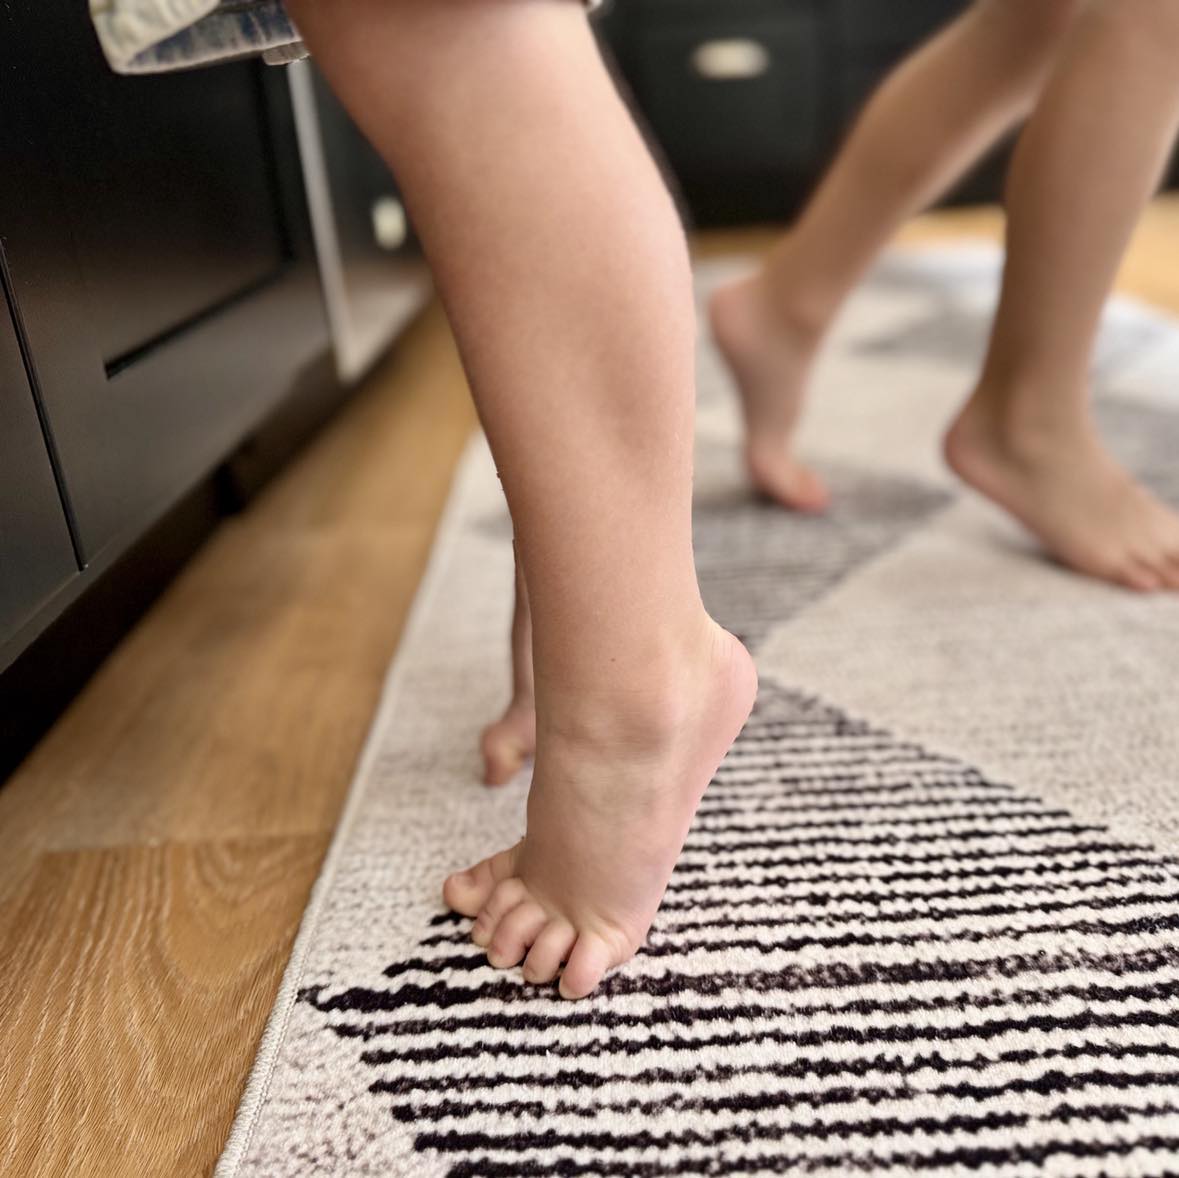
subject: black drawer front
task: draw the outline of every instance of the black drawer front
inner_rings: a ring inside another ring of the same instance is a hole
[[[637,95],[657,137],[679,171],[787,171],[812,157],[821,133],[822,64],[825,56],[822,30],[816,7],[809,3],[767,3],[763,0],[737,0],[723,5],[695,0],[648,1],[635,28],[634,55],[638,70]]]
[[[4,664],[4,643],[59,589],[78,574],[65,515],[11,323],[6,300],[0,290],[0,671]]]
[[[124,547],[213,468],[311,372],[318,370],[331,345],[310,243],[286,74],[250,60],[171,77],[112,77],[74,0],[47,0],[42,6],[0,6],[0,68],[19,99],[0,123],[0,160],[21,185],[0,185],[0,230],[6,238],[13,288],[37,367],[38,384],[85,565],[105,559]]]
[[[153,342],[270,277],[286,260],[276,207],[265,106],[256,67],[246,62],[162,77],[122,77],[112,74],[92,52],[80,53],[78,67],[87,77],[88,104],[58,127],[57,155],[71,162],[61,173],[85,279],[95,296],[94,334],[106,366],[117,369]]]
[[[835,38],[840,63],[836,114],[842,123],[850,120],[893,66],[969,6],[969,0],[907,0],[900,4],[883,4],[878,0],[836,0],[832,12],[836,27]]]
[[[854,53],[879,53],[887,57],[906,52],[968,6],[969,0],[903,0],[891,3],[886,0],[832,0],[831,10],[838,27],[838,34],[841,46]]]

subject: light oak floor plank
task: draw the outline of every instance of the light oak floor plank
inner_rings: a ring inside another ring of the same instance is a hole
[[[139,1176],[147,1174],[200,1174],[208,1168],[214,1143],[225,1134],[226,1113],[241,1090],[252,1051],[305,903],[298,884],[313,878],[330,835],[220,840],[43,853],[13,917],[0,964],[5,1065],[0,1077],[0,1108],[19,1131],[2,1139],[0,1174]]]
[[[0,1172],[15,1175],[194,1175],[208,1173],[223,1144],[311,885],[315,879],[424,563],[457,457],[475,422],[452,343],[436,306],[414,326],[349,407],[244,514],[223,526],[107,662],[0,794],[0,994]],[[1123,267],[1119,287],[1179,313],[1179,198],[1152,205]],[[987,209],[944,212],[920,219],[900,235],[908,243],[1002,235],[1001,213]],[[774,233],[764,229],[696,235],[697,256],[766,248]]]

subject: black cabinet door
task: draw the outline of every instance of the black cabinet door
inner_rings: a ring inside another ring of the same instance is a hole
[[[634,11],[635,60],[639,61],[636,84],[644,109],[665,151],[679,170],[689,173],[785,172],[811,160],[819,142],[823,63],[820,12],[811,0],[732,0],[722,5],[709,0],[647,0]]]
[[[79,573],[64,512],[4,296],[0,290],[0,670],[3,666],[5,643],[52,595]]]
[[[849,122],[889,70],[916,47],[968,7],[967,0],[908,0],[902,5],[881,4],[878,0],[834,0],[829,9],[829,17],[834,23],[841,67],[839,72],[836,111],[841,124]]]
[[[0,80],[5,118],[0,121],[0,230],[7,242],[14,290],[35,359],[37,379],[85,562],[120,549],[219,462],[309,371],[320,371],[330,343],[302,200],[296,141],[284,73],[249,60],[169,76],[119,77],[109,72],[79,0],[45,0],[44,4],[0,6]]]
[[[837,65],[826,0],[620,0],[599,24],[600,33],[612,50],[644,118],[694,219],[701,225],[785,217],[797,206],[829,141],[829,79]]]

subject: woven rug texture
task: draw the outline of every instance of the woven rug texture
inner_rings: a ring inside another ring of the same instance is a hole
[[[512,569],[509,526],[494,468],[481,441],[464,457],[432,562],[353,785],[346,813],[306,917],[218,1175],[225,1178],[363,1175],[427,1178],[522,1178],[534,1175],[1099,1175],[1161,1178],[1179,1167],[1179,598],[1142,596],[1074,576],[1046,559],[1012,521],[956,484],[939,461],[939,436],[979,367],[1001,263],[993,247],[967,245],[891,253],[850,304],[819,367],[801,447],[833,484],[834,506],[824,517],[796,517],[753,499],[739,469],[740,424],[729,383],[706,338],[701,340],[695,519],[700,579],[709,608],[752,647],[763,679],[757,709],[706,795],[646,948],[589,1000],[575,1005],[487,965],[438,896],[443,875],[515,840],[522,831],[527,775],[498,792],[478,785],[477,732],[507,701]],[[1120,298],[1106,313],[1092,376],[1099,415],[1111,447],[1158,493],[1179,504],[1179,323]],[[699,294],[751,264],[734,257],[698,267]]]

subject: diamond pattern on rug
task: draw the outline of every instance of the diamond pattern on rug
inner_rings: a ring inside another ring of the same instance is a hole
[[[357,1081],[412,1133],[417,1156],[396,1173],[444,1172],[452,1178],[594,1175],[916,1172],[976,1170],[1005,1175],[1047,1167],[1113,1175],[1163,1173],[1179,1152],[1179,864],[945,757],[931,754],[801,694],[769,686],[703,803],[645,950],[588,1002],[572,1004],[488,966],[467,939],[467,921],[441,914],[413,952],[368,986],[304,988],[300,1001],[325,1015],[323,1030],[357,1043]]]
[[[1114,396],[1109,396],[1096,401],[1095,410],[1099,431],[1116,457],[1143,483],[1168,503],[1179,507],[1179,464],[1175,461],[1179,450],[1179,416],[1172,410]]]
[[[917,358],[961,368],[973,378],[983,358],[997,301],[1001,254],[984,246],[977,250],[965,249],[942,255],[899,252],[885,257],[873,270],[868,287],[878,296],[894,295],[916,301],[919,311],[903,323],[891,323],[883,330],[868,330],[850,337],[845,344],[851,353],[874,358],[894,358],[910,364]],[[1090,381],[1099,398],[1115,390],[1125,370],[1132,367],[1142,355],[1156,349],[1169,350],[1175,347],[1175,324],[1169,317],[1116,301],[1106,306],[1090,367]]]
[[[956,497],[949,491],[912,479],[825,465],[822,471],[832,490],[832,505],[822,516],[792,513],[773,503],[753,499],[746,487],[730,486],[698,495],[694,507],[694,536],[697,570],[704,602],[714,617],[755,651],[769,629],[804,609],[869,560],[889,548]]]

